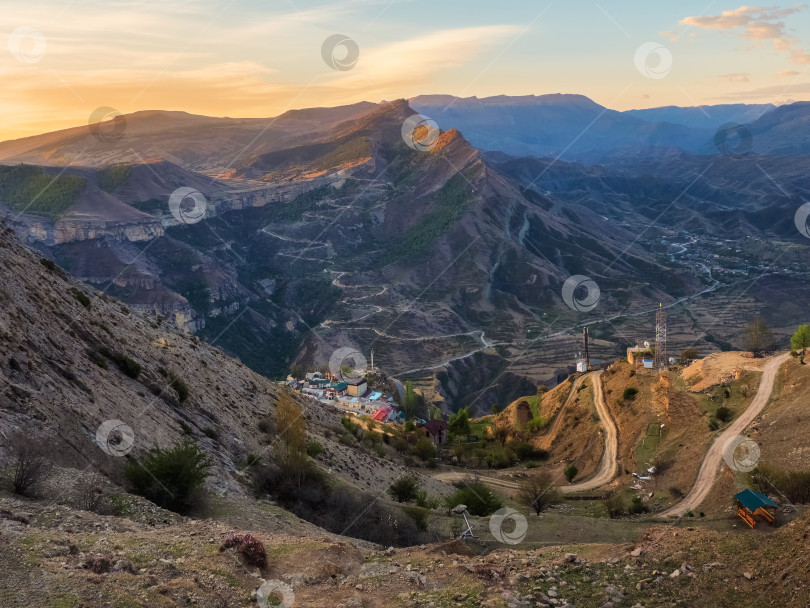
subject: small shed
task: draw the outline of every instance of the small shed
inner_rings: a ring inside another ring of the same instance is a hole
[[[447,440],[447,434],[449,427],[447,423],[442,420],[435,419],[417,425],[417,431],[423,434],[427,438],[431,440],[436,445],[446,444]]]
[[[646,369],[652,369],[654,365],[654,360],[652,359],[643,359],[643,367]]]
[[[749,489],[747,489],[733,496],[738,505],[737,515],[752,529],[758,524],[754,516],[760,516],[771,524],[775,524],[775,516],[771,511],[778,510],[778,505],[766,495],[760,492]]]

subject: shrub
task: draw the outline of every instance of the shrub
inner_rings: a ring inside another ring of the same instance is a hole
[[[47,269],[52,272],[56,272],[56,264],[52,261],[46,258],[41,258],[40,263]]]
[[[603,503],[610,518],[616,518],[624,516],[626,511],[624,498],[621,492],[616,492],[604,500]]]
[[[419,490],[416,494],[414,501],[417,506],[427,509],[435,509],[439,507],[440,501],[437,497],[428,497],[426,490]]]
[[[416,506],[408,506],[401,508],[414,522],[419,530],[426,531],[428,527],[429,517],[429,511],[423,508]]]
[[[712,418],[708,420],[708,426],[710,430],[711,431],[715,431],[719,429],[720,424],[718,420],[714,418]]]
[[[626,401],[629,400],[633,400],[637,396],[638,390],[636,387],[628,387],[624,389],[622,398]]]
[[[265,548],[261,540],[249,533],[232,534],[227,537],[220,547],[220,552],[235,547],[242,556],[248,565],[264,569],[267,565],[267,556]]]
[[[113,557],[109,554],[87,557],[82,567],[96,574],[103,574],[107,572],[112,568],[113,562]]]
[[[641,496],[635,495],[631,500],[629,511],[630,514],[638,514],[647,512],[648,508],[643,503]]]
[[[80,290],[76,288],[71,288],[70,292],[78,302],[88,309],[91,308],[91,302],[89,298],[85,293]]]
[[[752,474],[752,481],[758,486],[761,491],[774,493],[792,503],[802,504],[810,503],[810,472],[802,471],[790,471],[780,470],[766,464],[760,464]]]
[[[103,369],[108,369],[107,361],[104,356],[100,353],[94,350],[89,350],[87,353],[89,359],[95,364],[99,367]]]
[[[570,463],[570,464],[566,466],[563,472],[568,482],[571,483],[578,473],[578,468],[574,463]]]
[[[671,486],[668,491],[672,497],[678,499],[683,497],[684,496],[684,492],[679,487],[675,486]]]
[[[173,372],[169,371],[168,376],[170,380],[169,386],[176,391],[180,403],[185,402],[189,396],[190,392],[188,387],[184,381],[177,375]]]
[[[8,451],[12,459],[11,473],[14,492],[21,495],[29,495],[46,479],[51,470],[52,466],[46,455],[48,451],[47,446],[42,442],[33,438],[20,430],[11,435],[8,444]]]
[[[307,443],[306,448],[307,455],[313,458],[317,458],[324,450],[323,445],[316,441],[311,441]]]
[[[548,458],[548,452],[545,450],[535,448],[532,444],[524,441],[515,441],[508,444],[511,449],[513,449],[519,460],[524,461],[534,459],[543,460]]]
[[[731,420],[733,416],[733,412],[729,408],[724,406],[719,406],[716,411],[715,416],[719,421],[723,422],[727,422]]]
[[[409,476],[404,476],[391,484],[387,490],[389,495],[398,502],[403,503],[414,501],[419,491],[419,485],[417,480],[415,477],[408,475]]]
[[[436,456],[436,450],[434,444],[427,438],[421,438],[416,444],[413,449],[414,454],[424,462],[434,459]]]
[[[204,482],[209,474],[211,463],[205,454],[193,440],[187,439],[168,449],[156,449],[144,454],[140,461],[131,458],[125,466],[124,473],[134,492],[150,500],[159,506],[180,513],[186,513],[200,504]]]
[[[137,379],[142,369],[140,364],[128,356],[122,353],[105,350],[101,353],[114,362],[121,371],[130,378]]]
[[[98,474],[93,472],[89,472],[82,475],[74,485],[73,502],[74,506],[79,509],[96,513],[101,512],[105,499],[103,478]]]
[[[456,484],[457,490],[452,494],[445,498],[444,503],[447,508],[451,509],[460,504],[466,505],[470,514],[484,517],[492,514],[503,506],[502,502],[486,485],[479,481],[467,481]]]

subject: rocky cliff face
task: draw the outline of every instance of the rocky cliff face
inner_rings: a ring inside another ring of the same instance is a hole
[[[28,243],[42,243],[50,246],[99,238],[110,238],[135,242],[147,241],[164,235],[164,228],[157,218],[124,222],[104,221],[59,220],[54,224],[46,218],[15,213],[5,210],[0,212],[0,216],[15,232],[22,241]]]

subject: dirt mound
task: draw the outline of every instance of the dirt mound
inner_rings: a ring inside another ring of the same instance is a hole
[[[705,358],[694,362],[682,370],[681,376],[690,386],[689,391],[694,392],[702,392],[718,384],[724,384],[739,378],[743,370],[750,370],[761,371],[769,358],[752,358],[749,353],[733,351],[727,352],[714,353]]]

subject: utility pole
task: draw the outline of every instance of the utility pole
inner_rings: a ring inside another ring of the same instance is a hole
[[[589,330],[587,326],[583,329],[584,345],[584,354],[586,365],[586,372],[590,368],[589,345]]]
[[[656,337],[655,346],[654,367],[662,370],[667,367],[667,318],[666,311],[659,302],[659,308],[656,314]]]

